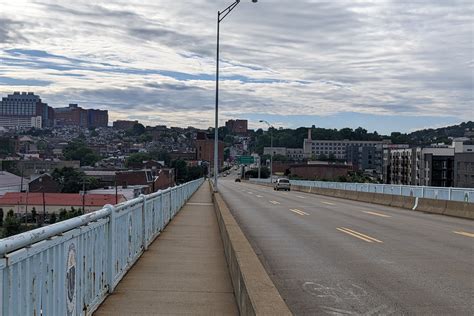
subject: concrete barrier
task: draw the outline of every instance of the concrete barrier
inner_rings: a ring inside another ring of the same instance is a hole
[[[357,200],[358,192],[356,191],[349,190],[345,192],[345,198],[348,199],[353,200]]]
[[[373,203],[378,204],[389,206],[390,206],[392,201],[393,195],[378,193],[373,193],[374,197]]]
[[[359,192],[357,196],[357,201],[359,201],[369,203],[373,203],[374,199],[374,193],[366,192]]]
[[[455,201],[447,201],[445,210],[444,215],[463,218],[472,219],[474,219],[474,203],[461,202]]]
[[[219,193],[214,193],[214,205],[219,225],[225,253],[231,276],[234,292],[239,309],[240,315],[292,315],[289,309],[271,280],[233,216]]]
[[[415,210],[418,211],[431,213],[436,214],[444,214],[446,209],[447,204],[447,200],[440,200],[424,198],[419,198],[418,201],[417,205]]]

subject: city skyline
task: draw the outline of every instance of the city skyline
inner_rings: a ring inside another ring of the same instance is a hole
[[[249,119],[249,128],[265,128],[258,121],[264,117],[276,126],[293,128],[314,125],[327,128],[362,127],[385,134],[452,125],[465,121],[472,111],[472,31],[470,22],[474,6],[466,1],[423,1],[409,4],[381,1],[376,4],[369,1],[339,1],[332,3],[317,1],[300,1],[289,6],[284,1],[261,1],[256,5],[242,3],[222,28],[222,72],[220,125],[232,118]],[[192,5],[167,1],[97,1],[93,6],[82,1],[72,4],[56,4],[52,1],[16,1],[12,3],[0,0],[0,94],[5,95],[18,91],[33,91],[52,107],[63,107],[74,102],[86,108],[101,108],[109,110],[111,121],[121,119],[138,120],[146,125],[193,126],[205,128],[213,125],[215,48],[215,17],[217,10],[226,6],[228,1],[193,1]]]

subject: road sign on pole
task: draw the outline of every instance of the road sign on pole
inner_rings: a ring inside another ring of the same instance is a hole
[[[247,164],[252,164],[256,161],[255,160],[253,156],[238,156],[237,159],[240,164],[244,164],[249,165]]]

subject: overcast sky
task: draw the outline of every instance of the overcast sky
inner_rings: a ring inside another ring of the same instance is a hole
[[[425,0],[410,1],[388,0],[336,0],[328,1],[306,0],[261,0],[256,4],[244,0],[221,25],[221,92],[220,113],[221,123],[230,118],[249,119],[251,128],[262,127],[258,121],[263,118],[280,127],[316,126],[337,128],[362,126],[383,133],[444,126],[474,119],[473,88],[474,52],[474,2],[461,0]],[[0,96],[17,91],[33,91],[51,106],[61,107],[74,102],[86,108],[103,108],[109,110],[110,119],[137,119],[148,125],[191,126],[205,128],[214,124],[216,12],[225,8],[233,0],[124,0],[66,1],[0,0]]]

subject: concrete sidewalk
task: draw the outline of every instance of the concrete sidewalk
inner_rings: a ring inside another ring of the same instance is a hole
[[[169,315],[182,314],[205,315],[238,315],[238,310],[235,299],[212,201],[209,185],[205,182],[149,248],[119,284],[113,293],[104,302],[94,314],[98,316],[109,315]]]

